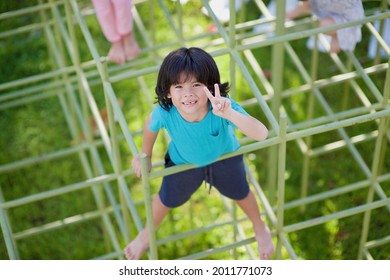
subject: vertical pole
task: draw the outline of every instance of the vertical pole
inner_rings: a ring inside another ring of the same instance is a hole
[[[77,40],[74,27],[73,22],[71,15],[71,9],[69,1],[64,1],[66,16],[67,24],[71,41],[71,56],[72,62],[79,70],[81,66],[80,63],[80,58],[79,56]],[[81,106],[84,120],[89,120],[88,109],[86,97],[84,93],[83,88],[81,84],[80,79],[78,79],[78,85],[80,93]],[[86,121],[86,130],[84,134],[86,139],[89,143],[92,142],[92,135],[90,123]],[[95,164],[94,168],[97,169]],[[71,106],[72,110],[73,112],[73,108]]]
[[[235,22],[236,24],[235,17],[236,17],[235,2],[234,0],[230,0],[229,3],[229,14],[230,12],[229,21],[229,33],[230,63],[230,86],[231,90],[230,93],[233,99],[236,98],[236,64],[234,58],[231,51],[235,51],[236,47],[236,43],[235,36],[236,38],[235,27]]]
[[[381,48],[379,43],[377,43],[376,48],[376,55],[373,63],[375,65],[380,63],[381,57],[380,50]],[[382,12],[386,12],[388,9],[388,2],[387,0],[383,0],[381,1],[380,10]],[[385,34],[384,33],[385,19],[381,20],[380,20],[379,26],[379,30],[378,31],[381,36]]]
[[[57,18],[57,20],[54,20],[54,31],[55,39],[57,43],[55,47],[51,47],[51,53],[53,57],[53,66],[57,64],[58,67],[64,67],[67,65],[65,57],[64,42],[62,38],[59,23],[62,19],[57,10],[55,4],[54,0],[50,0],[50,2],[53,18]],[[66,104],[69,108],[67,115],[68,121],[71,131],[72,136],[74,139],[75,143],[79,143],[80,139],[79,137],[80,133],[79,128],[77,124],[76,111],[72,103],[68,94],[64,97],[59,95],[58,97],[61,103]],[[67,90],[71,89],[71,84],[69,81],[69,77],[67,73],[62,74],[62,79],[66,85]],[[70,13],[68,5],[70,3],[65,3],[65,11],[67,14]],[[44,13],[42,15],[46,21],[46,17]],[[46,32],[47,36],[50,35]]]
[[[280,115],[281,99],[281,95],[283,88],[284,47],[284,42],[273,44],[272,51],[272,85],[274,90],[274,94],[272,100],[271,109],[274,115],[277,122],[279,122]],[[270,160],[269,167],[267,184],[269,189],[269,199],[272,205],[275,201],[275,189],[277,182],[277,171],[278,147],[271,147],[269,151],[269,158]],[[278,36],[283,35],[285,31],[284,25],[285,17],[285,0],[281,0],[276,2],[276,18],[277,16],[275,33],[277,37]]]
[[[309,100],[308,107],[307,120],[312,120],[314,113],[315,97],[314,88],[314,82],[317,78],[318,60],[318,35],[316,34],[315,36],[313,52],[312,53],[311,76],[310,85],[311,90],[309,93]],[[307,197],[308,189],[309,173],[310,155],[312,143],[312,136],[309,136],[305,139],[306,149],[304,152],[303,159],[303,163],[301,183],[301,198]],[[300,207],[301,212],[305,211],[305,204]]]
[[[148,232],[149,236],[149,240],[150,260],[158,260],[157,247],[156,236],[155,234],[154,219],[152,211],[152,200],[149,179],[149,169],[146,154],[143,153],[140,155],[141,163],[142,182],[144,193],[144,199],[146,212],[147,224],[149,230]]]
[[[235,51],[236,46],[235,35],[236,35],[235,31],[236,13],[235,4],[235,0],[230,0],[229,3],[229,47],[230,51],[229,53],[230,63],[229,68],[230,66],[230,89],[231,89],[230,93],[232,98],[236,98],[236,64],[233,56],[231,51]],[[237,241],[238,234],[237,223],[237,207],[234,202],[232,212],[233,210],[233,227],[234,241]],[[237,259],[237,250],[238,249],[234,248],[233,253],[234,259]]]
[[[8,217],[7,211],[1,205],[3,202],[4,204],[4,199],[2,191],[1,186],[0,186],[0,226],[2,230],[4,239],[8,254],[10,260],[13,260],[20,259],[19,253],[18,252],[16,243],[13,237],[12,231],[11,224]]]
[[[111,88],[111,84],[109,80],[107,65],[107,61],[104,59],[101,60],[102,66],[102,76],[104,89],[105,101],[107,110],[108,122],[110,133],[111,142],[113,154],[113,165],[115,173],[117,177],[119,198],[124,222],[124,239],[126,243],[130,243],[130,219],[129,212],[127,211],[125,195],[121,187],[120,186],[121,182],[120,178],[122,175],[122,164],[121,159],[118,139],[116,131],[115,116],[113,110],[112,101],[109,96],[108,92]]]
[[[369,203],[373,202],[375,191],[375,187],[374,185],[376,182],[382,162],[381,161],[382,156],[387,145],[386,144],[387,138],[386,134],[389,127],[390,118],[381,118],[379,126],[379,132],[376,143],[375,148],[371,173],[370,184],[367,196],[366,202]],[[358,255],[358,259],[362,259],[364,253],[365,245],[367,241],[371,216],[371,210],[368,210],[364,213],[362,230],[360,242]],[[384,94],[382,102],[385,107],[388,104],[390,95],[390,67],[387,70],[385,85],[384,90]],[[390,57],[389,60],[390,63]]]
[[[390,71],[388,67],[386,77],[384,91],[384,95],[382,101],[382,103],[385,107],[387,103],[388,104],[389,104],[390,94]],[[388,138],[385,138],[382,144],[382,148],[379,160],[379,167],[378,174],[381,174],[383,166],[385,161],[385,157],[388,144]],[[390,65],[390,60],[389,58],[388,65]],[[389,128],[390,124],[388,124],[387,129]]]
[[[282,259],[281,252],[282,246],[281,235],[283,234],[284,214],[285,187],[285,180],[286,158],[286,143],[287,145],[286,139],[287,119],[286,115],[282,114],[280,121],[280,135],[281,141],[278,147],[279,158],[278,159],[278,184],[277,207],[277,224],[276,228],[277,232],[278,240],[276,248],[276,259]]]

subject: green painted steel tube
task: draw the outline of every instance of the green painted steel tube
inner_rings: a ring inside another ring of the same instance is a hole
[[[140,154],[141,164],[142,182],[144,193],[144,198],[147,220],[148,234],[149,240],[150,260],[157,260],[158,258],[157,249],[157,245],[155,232],[154,219],[152,211],[152,200],[150,187],[149,176],[149,169],[148,162],[147,158],[145,154]]]

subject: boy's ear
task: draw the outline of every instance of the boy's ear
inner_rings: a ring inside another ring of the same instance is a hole
[[[167,98],[171,98],[171,95],[169,91],[167,94]]]

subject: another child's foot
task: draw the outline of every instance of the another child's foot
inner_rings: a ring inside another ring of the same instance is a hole
[[[124,250],[125,257],[129,260],[139,260],[146,251],[148,249],[148,245],[149,245],[147,233],[143,229],[138,235],[132,242],[130,242]]]
[[[126,59],[124,51],[122,44],[122,41],[120,41],[112,43],[112,45],[108,54],[108,60],[119,64],[123,64],[124,63]]]
[[[260,259],[265,260],[270,259],[274,252],[274,245],[272,240],[272,236],[268,227],[264,225],[263,227],[258,229],[259,230],[255,230],[255,237],[258,243],[258,251],[260,258]]]
[[[135,58],[140,55],[141,51],[141,50],[134,36],[133,32],[131,32],[123,38],[123,46],[125,54],[125,58],[129,61],[134,59]]]

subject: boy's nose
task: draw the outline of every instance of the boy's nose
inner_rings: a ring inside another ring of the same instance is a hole
[[[184,92],[184,96],[186,97],[194,95],[193,94],[192,90],[187,90]]]

